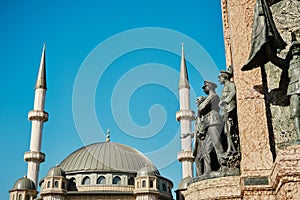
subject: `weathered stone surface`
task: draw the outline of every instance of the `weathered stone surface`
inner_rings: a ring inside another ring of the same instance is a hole
[[[291,146],[284,150],[279,151],[278,155],[275,162],[270,178],[274,192],[278,199],[282,200],[289,199],[300,199],[300,146],[298,145],[296,146]]]
[[[260,68],[244,72],[241,71],[242,66],[246,63],[249,55],[251,40],[254,7],[256,0],[224,0],[222,5],[230,11],[223,11],[223,17],[227,17],[229,19],[222,19],[225,21],[227,20],[229,24],[224,26],[225,32],[225,36],[229,33],[231,34],[226,38],[230,38],[231,55],[226,49],[226,57],[232,58],[232,62],[234,69],[234,81],[236,85],[237,93],[237,103],[241,150],[242,157],[241,166],[241,170],[242,176],[262,176],[268,174],[272,164],[272,155],[270,149],[269,136],[264,97],[262,77]],[[229,31],[225,29],[229,27]]]
[[[241,196],[240,177],[238,176],[230,176],[228,177],[224,177],[212,179],[205,180],[193,183],[188,186],[188,190],[182,192],[185,197],[185,199],[192,200],[212,199],[229,200],[238,200],[242,199]]]

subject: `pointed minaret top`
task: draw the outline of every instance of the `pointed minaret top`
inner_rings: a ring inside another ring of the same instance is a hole
[[[107,134],[106,138],[106,142],[110,142],[110,129],[107,129],[106,135]]]
[[[37,79],[35,89],[41,88],[46,89],[47,89],[46,82],[46,73],[45,56],[45,52],[46,44],[44,43],[41,59],[40,66]]]
[[[184,51],[184,43],[182,43],[182,51],[181,60],[180,73],[179,88],[185,87],[189,87],[188,75],[187,72],[186,63]]]

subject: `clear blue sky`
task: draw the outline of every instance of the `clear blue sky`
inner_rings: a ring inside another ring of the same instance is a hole
[[[191,87],[196,95],[203,95],[201,88],[204,79],[208,77],[217,83],[217,70],[225,68],[224,48],[220,1],[203,1],[195,0],[183,1],[151,0],[72,1],[68,0],[60,1],[15,1],[1,0],[0,5],[0,76],[1,103],[0,108],[0,131],[2,138],[0,142],[1,158],[0,199],[8,199],[8,193],[17,179],[27,174],[27,165],[23,160],[23,153],[29,150],[31,124],[27,119],[27,114],[33,107],[34,89],[43,43],[47,43],[46,56],[48,92],[46,102],[46,110],[49,114],[49,120],[44,127],[42,146],[42,152],[46,153],[46,161],[41,164],[40,178],[46,175],[49,169],[62,161],[67,155],[86,144],[103,141],[106,128],[111,129],[111,140],[131,146],[146,154],[160,169],[161,174],[172,180],[176,189],[181,178],[181,166],[176,159],[180,146],[178,133],[180,124],[175,120],[175,114],[179,107],[177,95],[178,74],[180,63],[181,42],[184,42]],[[194,103],[195,99],[191,99],[191,104],[195,110]]]

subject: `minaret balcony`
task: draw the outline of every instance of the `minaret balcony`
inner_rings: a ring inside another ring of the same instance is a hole
[[[194,157],[191,151],[182,151],[177,154],[177,158],[179,162],[184,161],[194,161]]]
[[[31,151],[27,152],[25,152],[24,157],[24,159],[26,162],[31,161],[38,162],[40,163],[45,161],[45,154],[41,152]]]
[[[28,119],[31,121],[35,120],[44,122],[48,121],[48,113],[44,111],[34,110],[30,111],[29,111],[28,115]]]
[[[176,120],[179,121],[182,119],[186,118],[187,119],[193,120],[195,119],[194,115],[195,115],[194,111],[190,110],[179,110],[181,111],[176,112]]]

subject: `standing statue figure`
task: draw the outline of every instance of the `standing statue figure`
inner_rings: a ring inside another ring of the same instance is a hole
[[[231,74],[227,71],[225,71],[221,70],[219,76],[218,76],[220,84],[224,85],[219,105],[221,109],[221,115],[223,119],[224,123],[224,132],[227,137],[227,146],[226,155],[229,155],[230,153],[238,151],[238,129],[237,118],[236,97],[236,89],[235,85],[231,80],[230,82]]]
[[[204,117],[200,115],[199,109],[198,109],[198,113],[195,120],[195,128],[193,136],[194,136],[194,142],[193,155],[195,159],[196,169],[196,175],[197,177],[203,174],[202,169],[202,163],[203,159],[201,157],[201,151],[203,151],[203,141],[205,137],[205,131],[206,127],[204,127],[203,118]],[[196,104],[198,108],[199,108],[200,104],[207,98],[204,96],[199,96],[196,100]]]
[[[286,44],[283,40],[275,26],[269,6],[265,0],[257,0],[256,3],[254,13],[254,18],[252,30],[252,35],[251,48],[249,58],[247,63],[242,67],[242,71],[250,70],[257,67],[262,66],[268,62],[272,62],[274,65],[283,67],[288,65],[287,61],[277,56],[277,51],[285,48]]]
[[[202,88],[204,92],[208,95],[203,102],[199,104],[198,109],[198,115],[202,117],[202,122],[203,130],[205,130],[205,137],[203,143],[202,141],[202,146],[199,157],[200,161],[202,158],[204,162],[204,173],[208,173],[212,171],[211,166],[211,160],[210,153],[214,148],[216,153],[219,164],[221,165],[220,160],[221,162],[221,156],[224,152],[220,136],[222,131],[223,125],[222,119],[219,114],[219,96],[216,94],[215,89],[218,86],[214,83],[209,81],[204,81],[204,85]]]
[[[288,53],[287,57],[289,58],[290,62],[289,61],[288,75],[290,80],[289,83],[288,87],[287,94],[290,98],[290,117],[294,120],[295,130],[296,128],[297,137],[295,142],[296,144],[300,144],[300,43],[297,41],[293,41]]]

